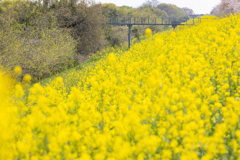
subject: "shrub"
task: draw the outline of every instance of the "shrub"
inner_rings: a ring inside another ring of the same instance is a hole
[[[111,47],[118,46],[120,46],[128,41],[127,32],[128,34],[128,28],[125,26],[117,26],[115,27],[109,26],[105,28],[106,30],[106,36],[105,34],[106,39]]]
[[[20,32],[17,30],[12,30],[1,30],[0,33],[0,65],[11,70],[13,70],[15,66],[20,66],[22,69],[22,75],[29,74],[33,77],[33,80],[45,78],[57,72],[59,72],[65,69],[74,62],[75,46],[76,43],[66,30],[54,29],[44,29],[28,30]]]
[[[82,0],[77,4],[76,3],[75,7],[69,8],[60,8],[56,10],[57,23],[59,27],[64,28],[66,28],[71,31],[71,34],[77,42],[77,50],[79,54],[84,54],[95,53],[100,50],[101,50],[105,43],[102,30],[102,16],[101,5],[97,4],[95,4],[95,2],[91,0],[87,1],[86,0]]]

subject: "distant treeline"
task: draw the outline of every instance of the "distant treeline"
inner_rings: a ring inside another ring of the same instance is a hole
[[[221,2],[216,6],[215,6],[211,12],[212,15],[220,16],[222,17],[227,16],[231,14],[234,14],[240,12],[240,4],[239,0],[221,0]]]
[[[147,1],[138,8],[134,8],[127,6],[118,7],[113,4],[102,4],[96,3],[92,0],[69,0],[40,0],[36,1],[18,0],[2,0],[0,4],[0,66],[7,70],[11,70],[16,66],[22,67],[24,76],[25,73],[31,74],[35,79],[41,79],[63,70],[69,67],[74,66],[81,56],[85,56],[91,53],[95,53],[105,48],[119,46],[127,41],[127,29],[123,26],[114,26],[102,25],[103,17],[115,17],[119,16],[124,17],[184,17],[188,16],[177,6],[169,4],[159,4],[157,0]],[[166,26],[140,26],[132,28],[133,38],[139,39],[143,34],[146,27],[150,27],[155,32],[159,32],[165,30]]]

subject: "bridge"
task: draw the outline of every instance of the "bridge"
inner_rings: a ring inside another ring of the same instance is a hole
[[[126,25],[128,28],[128,46],[130,49],[131,41],[131,27],[134,25],[162,25],[171,26],[175,29],[178,25],[194,25],[196,21],[197,22],[201,22],[201,19],[199,18],[197,19],[193,18],[192,21],[189,22],[189,18],[188,17],[176,18],[171,18],[153,17],[107,17],[109,18],[105,19],[105,24],[110,25],[115,25],[122,26]]]

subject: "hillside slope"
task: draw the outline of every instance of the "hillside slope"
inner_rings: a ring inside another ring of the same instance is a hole
[[[209,22],[205,22],[197,26],[154,35],[141,43],[135,45],[123,54],[112,52],[104,58],[80,71],[72,71],[64,80],[60,77],[56,78],[52,83],[43,88],[40,84],[35,84],[30,90],[28,95],[23,96],[19,94],[14,106],[18,106],[17,112],[11,112],[11,118],[5,119],[12,126],[6,131],[1,132],[0,155],[4,153],[5,159],[11,156],[20,159],[96,159],[109,160],[136,159],[140,160],[149,159],[235,159],[239,158],[240,133],[239,124],[240,105],[239,100],[239,75],[240,67],[238,63],[239,59],[240,15]],[[19,85],[15,93],[21,93]],[[4,110],[5,116],[12,110]]]

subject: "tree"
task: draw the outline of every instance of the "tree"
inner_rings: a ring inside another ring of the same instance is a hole
[[[156,7],[161,3],[157,0],[147,0],[142,4],[144,5],[148,5],[152,7]]]
[[[182,11],[188,15],[194,15],[194,13],[192,9],[185,7],[180,9],[182,10]]]
[[[117,6],[115,4],[111,3],[104,3],[106,4],[102,4],[102,12],[103,16],[108,17],[115,17],[119,16],[119,11],[117,10],[119,10]]]
[[[152,0],[152,6],[154,7],[156,7],[161,3],[157,0]]]
[[[36,1],[20,0],[12,1],[4,0],[0,2],[0,38],[0,66],[4,66],[7,69],[11,69],[15,66],[18,65],[22,66],[23,73],[29,73],[36,78],[44,78],[54,73],[59,72],[74,64],[80,56],[75,54],[85,54],[88,58],[87,54],[96,52],[106,46],[105,45],[102,22],[102,9],[101,4],[97,4],[92,0],[59,0],[40,0]]]
[[[228,15],[232,13],[235,13],[240,12],[240,4],[239,0],[222,0],[220,4],[219,3],[217,10],[218,8],[218,13],[220,16],[224,16]]]
[[[219,5],[218,5],[214,7],[210,13],[210,14],[215,16],[218,15],[219,11]]]
[[[156,7],[159,8],[157,9],[164,10],[166,12],[169,17],[173,17],[177,18],[181,17],[185,17],[188,15],[178,7],[175,5],[162,3]]]

